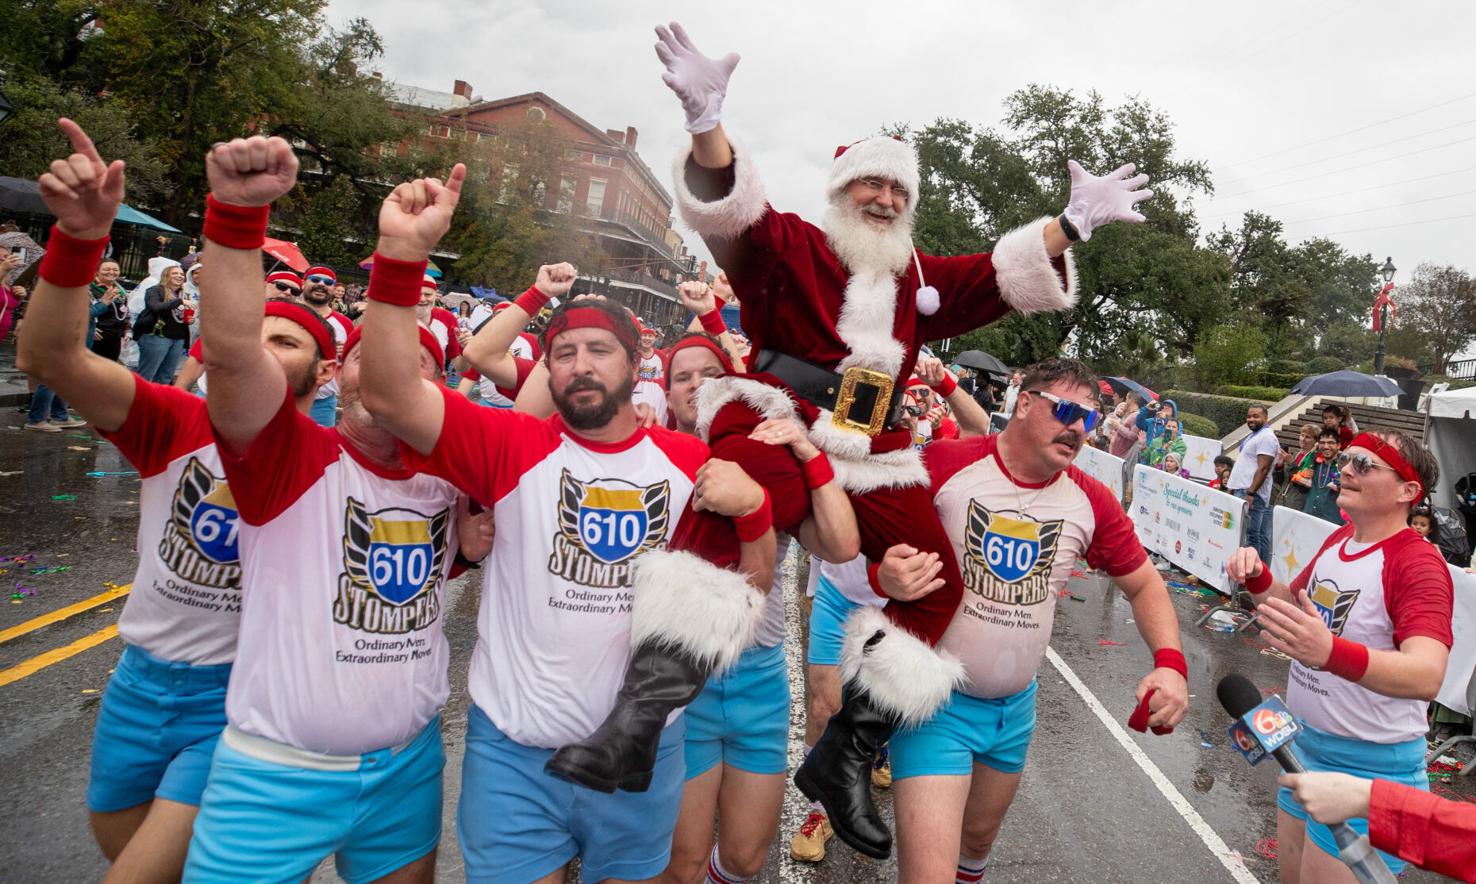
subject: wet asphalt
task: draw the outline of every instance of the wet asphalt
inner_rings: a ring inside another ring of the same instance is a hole
[[[987,881],[1030,882],[1231,881],[1237,879],[1053,664],[1046,662],[1039,674],[1038,724],[1021,787],[993,851]],[[0,881],[63,882],[100,880],[107,867],[92,840],[83,804],[97,705],[122,643],[103,632],[117,623],[122,597],[19,635],[0,638],[0,694],[0,810]],[[0,561],[0,633],[97,596],[132,578],[139,483],[136,475],[86,475],[130,471],[115,449],[84,429],[54,436],[22,431],[23,415],[8,407],[0,412],[0,558],[34,554],[33,562]],[[1230,862],[1260,881],[1277,881],[1276,862],[1263,857],[1274,834],[1273,770],[1269,763],[1251,769],[1226,744],[1227,717],[1214,698],[1213,684],[1226,673],[1241,672],[1262,688],[1284,693],[1287,665],[1252,637],[1194,628],[1206,598],[1183,586],[1171,595],[1182,625],[1192,696],[1189,716],[1171,736],[1128,736],[1225,846]],[[1125,600],[1098,574],[1075,574],[1058,608],[1052,645],[1063,664],[1119,723],[1125,722],[1150,659]],[[474,572],[448,586],[445,625],[452,652],[452,695],[443,715],[447,757],[444,829],[437,879],[464,880],[453,827],[467,712],[466,672],[474,638],[480,577]],[[790,861],[786,845],[807,812],[806,802],[790,788],[781,829],[759,882],[882,882],[896,880],[896,865],[860,857],[834,839],[822,864],[810,865]],[[803,586],[797,557],[785,561],[792,707],[791,769],[798,765],[804,716]],[[1476,776],[1453,786],[1469,800],[1476,791]],[[878,791],[878,804],[890,819],[890,793]],[[328,862],[312,880],[337,881]],[[1405,881],[1441,880],[1415,869]]]

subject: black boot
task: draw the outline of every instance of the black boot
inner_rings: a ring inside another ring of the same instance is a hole
[[[896,717],[879,710],[864,691],[847,688],[840,711],[831,718],[823,734],[795,775],[795,783],[806,797],[823,805],[836,835],[858,852],[877,859],[886,859],[891,855],[892,836],[886,824],[876,812],[870,794],[872,762],[878,750],[891,736],[898,723]]]
[[[561,779],[604,793],[613,793],[617,788],[629,792],[645,792],[650,786],[661,733],[671,712],[692,702],[705,685],[712,666],[695,661],[689,654],[663,645],[645,644],[633,652],[615,706],[597,730],[583,741],[562,747],[544,764],[545,771]]]

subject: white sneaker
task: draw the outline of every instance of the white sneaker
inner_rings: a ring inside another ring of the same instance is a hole
[[[24,425],[24,429],[50,433],[57,433],[61,432],[61,428],[48,421],[44,420],[37,422],[28,422]]]
[[[82,427],[87,426],[87,421],[69,417],[68,419],[60,421],[51,421],[52,425],[59,428],[66,429]]]

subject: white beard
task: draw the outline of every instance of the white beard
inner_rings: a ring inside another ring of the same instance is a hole
[[[912,256],[911,224],[899,213],[887,230],[879,230],[865,220],[861,211],[856,209],[846,200],[845,205],[834,200],[826,210],[819,225],[826,235],[828,243],[847,270],[853,273],[868,271],[893,277],[903,272]]]

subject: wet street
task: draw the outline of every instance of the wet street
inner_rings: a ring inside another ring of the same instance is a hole
[[[1039,675],[1039,722],[1021,787],[991,858],[987,880],[1012,882],[1275,881],[1274,838],[1273,763],[1251,769],[1226,744],[1227,717],[1214,698],[1214,683],[1228,672],[1242,672],[1263,689],[1285,690],[1287,661],[1264,651],[1258,639],[1193,628],[1205,600],[1187,586],[1174,593],[1190,669],[1191,709],[1185,722],[1170,736],[1139,735],[1125,729],[1135,686],[1150,664],[1127,603],[1098,575],[1074,575],[1057,613],[1052,652]],[[0,561],[6,600],[0,608],[0,793],[9,797],[0,810],[0,879],[16,882],[98,881],[106,867],[92,840],[83,804],[95,717],[107,677],[121,649],[115,628],[133,572],[138,480],[112,446],[83,431],[54,435],[23,432],[21,415],[8,406],[0,414],[0,557],[34,555],[34,561]],[[452,695],[443,716],[447,754],[445,820],[438,879],[463,880],[453,824],[467,711],[466,669],[475,634],[479,571],[448,587],[445,623],[452,649]],[[833,839],[826,861],[811,867],[788,859],[787,843],[806,813],[806,804],[791,787],[780,834],[760,881],[875,882],[895,880],[895,866],[859,857]],[[803,724],[802,581],[796,591],[796,560],[785,562],[792,642],[788,648],[794,692],[791,766],[797,765]],[[1436,876],[1412,870],[1406,881],[1437,881]],[[313,880],[337,881],[328,863]],[[1469,797],[1475,776],[1455,787]],[[881,791],[879,800],[890,816],[890,796]]]

